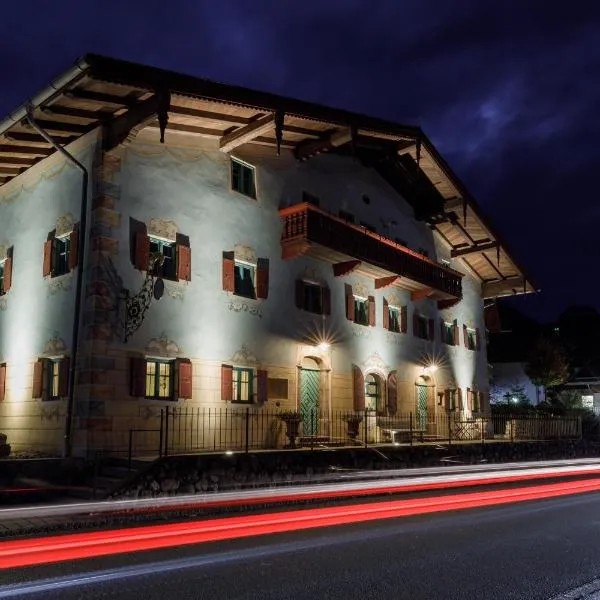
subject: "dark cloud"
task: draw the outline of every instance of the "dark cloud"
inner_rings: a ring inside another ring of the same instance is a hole
[[[123,2],[119,0],[64,1],[57,3],[35,0],[20,7],[13,3],[4,7],[0,28],[1,66],[0,113],[5,114],[87,51],[97,52],[242,85],[290,95],[422,126],[472,191],[516,255],[545,293],[537,298],[520,301],[523,308],[543,318],[553,318],[565,305],[582,302],[583,289],[590,298],[598,296],[594,248],[599,211],[594,182],[600,159],[600,77],[600,3],[588,0],[553,3],[543,0],[427,0],[418,3],[404,0],[305,0],[297,3],[268,0],[170,1]]]

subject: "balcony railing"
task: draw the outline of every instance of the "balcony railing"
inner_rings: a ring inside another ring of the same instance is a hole
[[[295,243],[316,244],[390,272],[441,292],[447,297],[462,298],[462,274],[450,268],[446,267],[383,236],[348,222],[306,202],[279,210],[283,223],[282,246]]]

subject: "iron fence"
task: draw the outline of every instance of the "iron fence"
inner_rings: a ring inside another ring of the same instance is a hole
[[[328,413],[313,411],[301,418],[298,414],[283,410],[255,409],[250,407],[234,408],[166,408],[161,416],[161,446],[163,454],[172,454],[214,451],[239,451],[347,446],[366,446],[383,444],[406,445],[441,442],[448,443],[484,443],[489,440],[501,440],[509,442],[582,438],[581,419],[577,416],[556,417],[536,415],[517,416],[503,415],[470,415],[460,412],[429,413],[421,412],[386,415],[367,410],[358,412],[339,410]]]

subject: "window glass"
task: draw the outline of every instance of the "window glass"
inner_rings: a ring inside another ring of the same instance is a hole
[[[60,361],[57,359],[50,359],[47,364],[48,372],[47,376],[48,388],[48,397],[51,399],[57,399],[59,396],[59,387],[60,365]]]
[[[452,324],[448,323],[444,323],[444,340],[443,340],[446,344],[453,345],[454,345],[454,329]]]
[[[379,378],[372,374],[368,374],[365,379],[365,406],[366,410],[378,411],[380,402],[380,389]]]
[[[398,307],[389,306],[389,330],[395,332],[400,332],[401,330],[400,315],[400,311]]]
[[[475,331],[470,329],[467,329],[467,336],[468,348],[471,350],[475,350],[476,346],[476,340]]]
[[[253,386],[253,373],[252,369],[242,368],[234,368],[232,373],[233,391],[233,401],[244,402],[252,402]]]
[[[171,399],[173,395],[173,365],[172,361],[156,360],[148,360],[146,363],[146,397],[151,398]]]
[[[304,309],[312,313],[321,314],[323,313],[322,296],[322,287],[318,285],[304,282]]]
[[[368,300],[358,297],[354,297],[354,303],[355,315],[354,322],[358,324],[364,325],[368,325]]]
[[[176,279],[176,254],[175,243],[156,238],[150,237],[150,248],[149,246],[150,255],[157,254],[162,255],[163,259],[162,265],[155,263],[153,275],[170,279]]]
[[[250,298],[255,298],[255,281],[256,267],[254,265],[236,260],[234,268],[234,294]]]
[[[52,276],[58,276],[69,272],[70,237],[68,235],[61,237],[55,237],[53,244],[53,263]]]
[[[417,321],[418,331],[417,336],[423,339],[428,339],[428,320],[426,317],[419,315]]]
[[[232,189],[236,191],[252,198],[256,198],[255,179],[255,168],[234,159],[231,160]]]

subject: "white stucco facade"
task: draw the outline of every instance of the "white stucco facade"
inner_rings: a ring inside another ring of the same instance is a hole
[[[337,214],[341,210],[354,214],[356,223],[366,222],[387,238],[403,240],[413,250],[424,249],[433,260],[449,259],[449,251],[426,224],[415,220],[412,208],[375,172],[351,158],[324,154],[300,163],[285,149],[279,157],[268,147],[245,144],[232,153],[255,168],[257,196],[255,200],[232,190],[230,156],[218,150],[217,142],[171,133],[165,145],[156,143],[155,136],[143,131],[136,140],[105,155],[96,150],[96,134],[89,134],[71,147],[73,152],[91,169],[90,216],[84,287],[86,291],[75,397],[75,446],[82,452],[103,445],[124,448],[129,428],[141,428],[163,406],[226,406],[221,395],[221,366],[226,363],[267,371],[269,378],[288,379],[288,395],[253,403],[252,408],[297,408],[299,401],[298,373],[304,357],[314,357],[322,371],[319,402],[322,412],[353,408],[352,368],[356,365],[364,375],[375,372],[383,381],[394,371],[398,382],[398,412],[415,410],[415,385],[431,363],[439,368],[427,374],[431,410],[445,410],[438,396],[447,388],[480,391],[484,411],[488,389],[485,341],[474,351],[463,345],[462,325],[485,332],[480,284],[458,259],[450,266],[463,273],[461,302],[441,312],[433,299],[413,300],[401,281],[390,287],[375,290],[373,279],[356,272],[334,278],[332,263],[309,256],[282,260],[280,209],[300,203],[304,191],[319,198],[322,210]],[[34,445],[51,451],[60,449],[65,427],[65,399],[46,400],[32,397],[33,364],[41,357],[68,356],[73,322],[74,272],[56,278],[42,276],[43,248],[48,232],[79,220],[81,174],[62,158],[49,158],[14,180],[0,192],[0,246],[14,248],[13,284],[8,293],[0,298],[0,362],[6,365],[6,392],[0,407],[1,428],[16,449]],[[152,301],[141,326],[125,343],[122,330],[123,308],[118,298],[123,288],[135,295],[142,287],[146,274],[134,267],[135,228],[143,223],[150,235],[174,240],[182,236],[191,249],[191,281],[166,281],[163,298]],[[192,398],[159,400],[130,396],[130,361],[133,356],[183,357],[192,363]],[[269,262],[268,298],[254,300],[223,291],[223,252],[233,251],[251,261],[265,257]],[[331,290],[331,315],[315,315],[296,308],[294,294],[296,279],[315,281]],[[375,299],[375,326],[357,325],[346,318],[345,286]],[[405,306],[408,317],[407,333],[394,333],[383,328],[383,297],[393,306]],[[433,341],[415,337],[411,323],[414,310],[435,321]],[[456,321],[461,329],[457,346],[441,341],[440,320]],[[330,344],[326,350],[316,348],[321,340]]]

